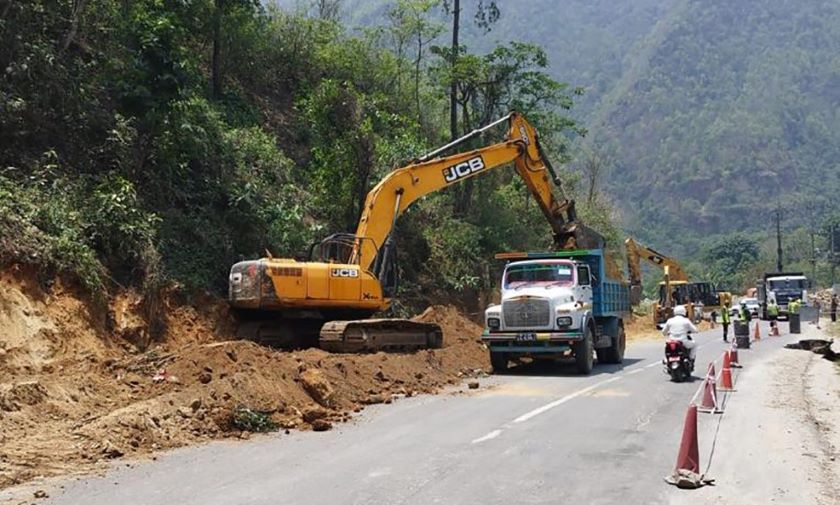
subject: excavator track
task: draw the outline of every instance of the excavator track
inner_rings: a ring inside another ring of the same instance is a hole
[[[440,326],[433,323],[418,322],[405,319],[369,319],[350,321],[330,321],[324,324],[320,331],[319,345],[322,349],[332,352],[346,353],[373,352],[383,351],[390,352],[403,352],[442,347],[443,340]]]
[[[237,338],[252,341],[262,345],[278,349],[305,349],[317,346],[318,332],[324,320],[316,319],[299,319],[278,317],[277,313],[256,311],[239,310],[234,312],[237,326],[236,331]]]

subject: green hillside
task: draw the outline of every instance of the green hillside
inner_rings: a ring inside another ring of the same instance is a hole
[[[820,0],[793,1],[605,0],[535,1],[515,5],[499,1],[501,17],[486,33],[469,20],[477,1],[464,0],[463,42],[479,54],[513,39],[543,46],[550,60],[549,73],[556,79],[587,89],[573,113],[590,132],[583,144],[611,161],[602,181],[620,210],[625,229],[651,243],[682,255],[694,253],[708,241],[700,238],[740,231],[752,232],[759,240],[772,229],[768,214],[779,205],[786,210],[786,229],[811,225],[815,218],[838,205],[840,162],[840,3]],[[349,25],[381,26],[387,0],[344,0],[342,12]],[[436,43],[446,44],[449,31],[445,29]],[[441,11],[437,22],[447,23]]]
[[[641,54],[612,93],[602,100],[590,122],[591,140],[618,161],[606,179],[624,213],[626,228],[656,243],[677,242],[684,250],[700,246],[708,235],[741,230],[771,230],[770,213],[779,203],[786,210],[787,226],[808,225],[825,203],[837,204],[840,186],[840,6],[836,2],[775,0],[732,2],[691,1],[678,18],[671,20],[653,49]]]

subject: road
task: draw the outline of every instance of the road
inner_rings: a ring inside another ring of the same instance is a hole
[[[116,468],[106,475],[67,483],[63,490],[53,490],[47,504],[228,504],[232,505],[259,504],[564,504],[669,503],[682,491],[665,484],[662,478],[673,470],[687,404],[701,381],[678,384],[669,382],[661,370],[662,343],[650,341],[630,344],[622,366],[597,366],[591,376],[576,376],[570,367],[533,367],[514,374],[484,378],[477,392],[444,394],[407,399],[368,409],[353,422],[325,433],[294,433],[259,437],[246,442],[221,442],[175,451],[152,461]],[[709,361],[719,358],[725,347],[717,329],[698,335],[698,376]],[[766,338],[740,356],[748,375],[750,363],[765,360],[792,337]],[[719,416],[704,414],[699,422],[701,458],[704,471]]]

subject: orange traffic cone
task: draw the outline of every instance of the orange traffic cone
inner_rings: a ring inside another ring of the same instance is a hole
[[[771,321],[771,327],[770,336],[774,336],[779,337],[780,335],[777,321]]]
[[[756,321],[754,333],[753,338],[756,341],[760,341],[761,339],[760,325],[760,321]]]
[[[723,360],[720,391],[734,392],[731,369],[731,351],[725,351],[723,356]]]
[[[714,363],[710,363],[707,374],[704,380],[703,391],[703,397],[698,410],[701,412],[712,413],[720,413],[723,411],[718,407],[716,384]]]
[[[738,358],[738,351],[737,347],[734,342],[729,352],[730,354],[730,364],[732,368],[742,368],[743,366],[739,363]]]
[[[685,470],[699,474],[699,448],[697,432],[697,405],[689,405],[685,418],[681,442],[675,469],[675,473],[680,470]]]

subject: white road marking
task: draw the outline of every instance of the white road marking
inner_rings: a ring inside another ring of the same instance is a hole
[[[471,442],[474,444],[476,444],[493,439],[497,437],[502,433],[502,429],[498,429],[493,431],[482,437],[476,439]]]
[[[560,398],[524,414],[513,420],[513,423],[521,423],[529,420],[571,400],[587,393],[603,385],[614,382],[622,378],[618,376],[597,383]]]
[[[494,439],[500,436],[503,430],[510,427],[514,423],[521,423],[529,420],[573,399],[586,394],[604,385],[620,380],[623,376],[627,376],[640,373],[647,369],[663,365],[659,360],[650,363],[642,367],[626,371],[617,376],[601,381],[560,398],[526,413],[513,420],[512,423],[506,423],[502,428],[494,430],[483,436],[472,441],[473,445]],[[712,342],[706,342],[697,346],[698,349]],[[649,419],[641,421],[644,425],[651,420]]]

